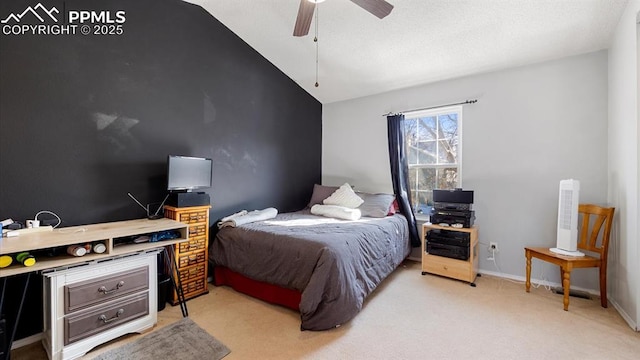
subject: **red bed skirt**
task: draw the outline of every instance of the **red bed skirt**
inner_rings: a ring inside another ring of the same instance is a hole
[[[294,310],[299,311],[299,306],[301,298],[301,292],[295,290],[284,288],[271,284],[250,279],[225,267],[219,266],[214,267],[214,285],[218,286],[223,285],[231,286],[235,290],[270,303],[281,305]]]

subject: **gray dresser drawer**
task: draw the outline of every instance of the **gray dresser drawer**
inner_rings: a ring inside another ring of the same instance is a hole
[[[149,270],[147,266],[129,271],[118,273],[96,279],[86,281],[64,286],[65,314],[68,314],[79,309],[89,306],[121,296],[142,290],[148,289]]]
[[[64,318],[64,344],[67,345],[119,325],[143,316],[149,314],[149,305],[148,292],[135,295],[94,310],[83,312],[82,311]]]

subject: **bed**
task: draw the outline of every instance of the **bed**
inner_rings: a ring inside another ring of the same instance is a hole
[[[411,249],[406,218],[400,214],[378,217],[364,216],[358,220],[344,220],[314,215],[307,209],[296,212],[279,214],[273,219],[220,229],[210,247],[210,260],[214,268],[214,284],[219,285],[229,285],[237,290],[270,302],[290,307],[300,312],[302,330],[326,330],[342,325],[351,319],[361,310],[364,301],[388,275],[396,269],[409,254]]]

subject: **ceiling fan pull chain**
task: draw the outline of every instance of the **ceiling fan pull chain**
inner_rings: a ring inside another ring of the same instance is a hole
[[[319,55],[318,38],[318,26],[319,20],[318,22],[319,14],[319,10],[320,6],[316,6],[315,14],[316,14],[315,30],[315,34],[314,41],[316,45],[316,78],[315,87],[319,87],[318,78],[318,67],[319,69],[318,62]]]

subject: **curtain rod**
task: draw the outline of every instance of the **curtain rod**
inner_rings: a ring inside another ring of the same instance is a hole
[[[414,112],[419,111],[428,110],[446,107],[457,105],[472,104],[476,103],[479,100],[475,99],[472,99],[474,100],[467,100],[463,102],[441,105],[424,108],[418,109],[408,110],[399,112],[400,114],[408,112]],[[392,115],[394,114],[390,112],[388,113],[381,115],[383,116],[387,116]]]

